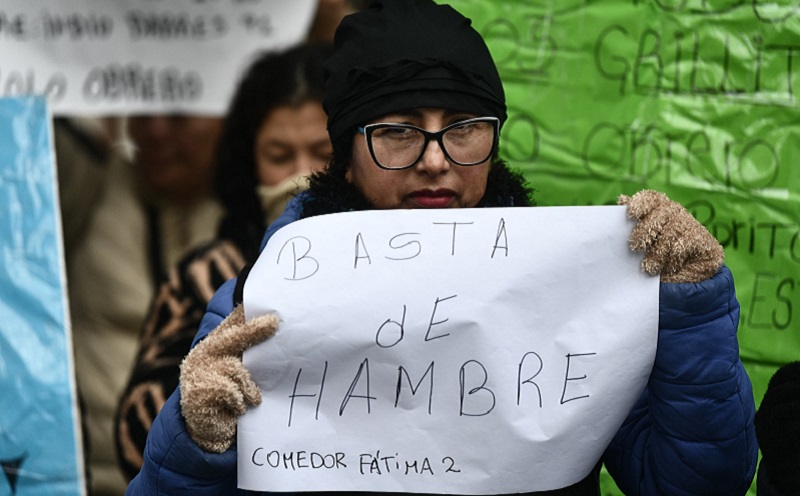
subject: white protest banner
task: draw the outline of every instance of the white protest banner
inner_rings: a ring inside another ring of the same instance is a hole
[[[275,311],[283,321],[275,337],[245,352],[244,361],[263,391],[263,403],[242,416],[238,425],[239,487],[255,491],[390,491],[469,494],[490,494],[548,490],[573,484],[589,474],[645,386],[654,361],[658,319],[658,279],[640,272],[641,256],[630,252],[627,239],[633,226],[621,206],[384,211],[354,212],[309,218],[284,227],[272,237],[248,277],[243,298],[247,318]]]
[[[256,52],[290,46],[306,38],[317,0],[115,0],[98,2],[93,0],[27,0],[1,3],[0,8],[0,96],[45,94],[55,115],[104,115],[113,114],[178,112],[219,115],[224,113],[240,73]]]

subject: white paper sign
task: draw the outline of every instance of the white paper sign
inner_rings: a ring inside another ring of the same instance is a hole
[[[225,112],[239,75],[256,52],[289,46],[304,39],[308,31],[317,0],[24,0],[0,4],[0,96],[46,94],[55,115],[78,114],[91,115],[178,111],[190,113],[220,115]]]
[[[247,318],[276,311],[283,322],[275,337],[245,352],[244,362],[264,391],[264,402],[241,417],[238,430],[239,487],[255,491],[390,491],[468,494],[488,494],[548,490],[567,486],[584,478],[593,468],[646,384],[654,360],[658,319],[658,278],[643,275],[639,267],[641,256],[630,252],[627,239],[633,226],[621,206],[386,211],[357,212],[316,217],[296,222],[276,232],[259,258],[245,284],[244,302]]]

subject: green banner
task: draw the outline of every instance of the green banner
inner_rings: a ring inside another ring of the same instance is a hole
[[[615,204],[618,194],[632,194],[642,189],[659,189],[687,207],[725,246],[726,262],[734,274],[741,311],[739,336],[742,358],[753,383],[756,403],[763,397],[769,378],[780,365],[800,358],[800,315],[794,315],[794,305],[800,305],[800,169],[792,159],[800,157],[800,74],[796,75],[800,50],[800,7],[786,0],[768,2],[720,0],[507,0],[453,0],[448,2],[467,16],[486,39],[503,77],[510,114],[501,136],[504,157],[533,183],[539,205]],[[602,494],[619,494],[615,488],[606,487]]]

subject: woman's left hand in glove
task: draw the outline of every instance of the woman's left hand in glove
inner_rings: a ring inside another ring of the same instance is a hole
[[[618,205],[627,205],[628,217],[638,220],[630,236],[630,245],[632,250],[645,252],[641,265],[643,270],[650,275],[660,275],[661,282],[676,283],[699,282],[713,277],[720,269],[724,261],[724,252],[722,247],[706,228],[701,224],[681,205],[669,199],[665,194],[650,190],[643,190],[630,197],[621,194],[618,200]]]

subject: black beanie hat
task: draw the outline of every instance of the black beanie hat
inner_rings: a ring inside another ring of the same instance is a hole
[[[482,36],[471,27],[471,21],[447,5],[438,5],[431,0],[373,0],[366,9],[344,18],[337,29],[334,40],[334,52],[324,66],[325,84],[324,108],[328,115],[328,129],[332,142],[369,120],[384,114],[418,107],[436,107],[498,117],[502,124],[506,119],[506,108],[503,87],[496,67]]]

